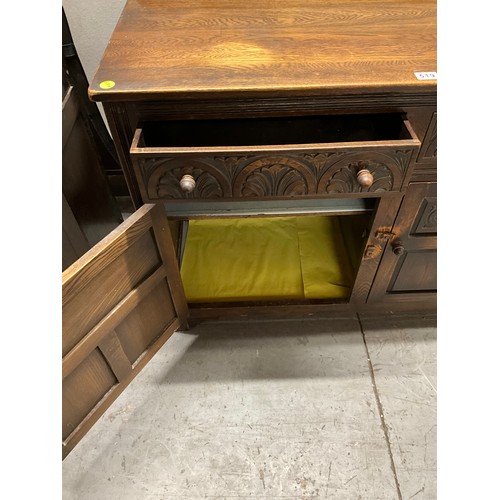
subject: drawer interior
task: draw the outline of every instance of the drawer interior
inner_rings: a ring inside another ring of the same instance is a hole
[[[248,301],[262,301],[313,302],[318,299],[345,302],[349,300],[371,221],[371,213],[337,216],[339,215],[235,218],[190,220],[182,256],[181,275],[187,299],[190,304],[225,303]]]
[[[403,117],[400,113],[382,113],[378,114],[365,114],[322,116],[274,117],[233,119],[150,121],[142,124],[142,133],[137,146],[141,148],[170,147],[202,147],[304,144],[410,140],[414,139],[405,124]]]

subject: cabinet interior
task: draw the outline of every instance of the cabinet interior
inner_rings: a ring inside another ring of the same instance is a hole
[[[227,119],[198,119],[162,121],[150,121],[142,124],[142,135],[138,147],[202,147],[276,145],[283,144],[304,144],[396,140],[412,139],[404,123],[402,113],[365,114],[316,116],[270,117]]]
[[[226,218],[212,218],[184,221],[184,229],[179,246],[181,276],[188,303],[193,306],[209,303],[213,304],[251,301],[312,302],[325,300],[347,302],[351,293],[372,219],[372,211],[347,215],[308,215]]]

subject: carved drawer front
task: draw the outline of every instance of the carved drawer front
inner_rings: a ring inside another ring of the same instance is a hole
[[[136,130],[130,151],[144,202],[164,200],[263,198],[276,197],[325,197],[353,193],[376,193],[400,190],[413,155],[421,145],[409,123],[397,114],[321,117],[278,118],[235,120],[208,120],[148,122]]]

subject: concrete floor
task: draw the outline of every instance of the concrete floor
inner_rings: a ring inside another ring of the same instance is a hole
[[[393,499],[436,499],[436,317],[416,316],[350,317],[341,319],[277,320],[202,323],[187,333],[175,333],[62,464],[63,500],[253,498]]]

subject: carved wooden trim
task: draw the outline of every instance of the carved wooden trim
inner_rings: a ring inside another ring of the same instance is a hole
[[[437,112],[434,112],[433,114],[423,141],[420,151],[416,162],[423,163],[435,162],[437,158]]]
[[[437,197],[425,197],[422,201],[414,227],[410,234],[433,234],[437,233]]]
[[[411,174],[410,178],[410,182],[433,182],[437,181],[437,167],[436,163],[432,164],[422,164],[416,163]]]
[[[203,198],[209,199],[231,197],[230,179],[223,175],[223,173],[209,162],[197,159],[152,159],[138,159],[138,165],[141,176],[140,180],[144,180],[145,190],[149,199],[182,199]],[[189,193],[184,192],[180,187],[180,180],[184,174],[191,174],[196,180],[195,189]]]
[[[332,194],[366,192],[384,192],[399,189],[411,157],[412,150],[397,150],[384,153],[370,151],[342,156],[339,160],[334,162],[324,173],[319,181],[318,192]],[[356,179],[357,172],[366,167],[374,176],[374,181],[371,187],[361,187]]]
[[[261,158],[254,159],[241,170],[235,180],[233,188],[233,196],[240,197],[290,196],[299,196],[316,193],[316,179],[311,171],[308,163],[297,158],[275,155],[277,156],[265,156]]]
[[[340,149],[335,151],[258,153],[226,156],[201,154],[195,157],[191,155],[170,157],[166,154],[161,156],[152,157],[142,154],[134,158],[140,182],[149,201],[169,199],[203,199],[289,197],[368,192],[373,193],[388,192],[400,189],[411,159],[413,149],[380,149],[359,151],[361,150]],[[368,168],[374,176],[374,183],[369,187],[361,187],[356,179],[357,172],[363,168]],[[179,182],[182,176],[188,172],[196,180],[196,188],[190,193],[185,193],[180,189]]]

